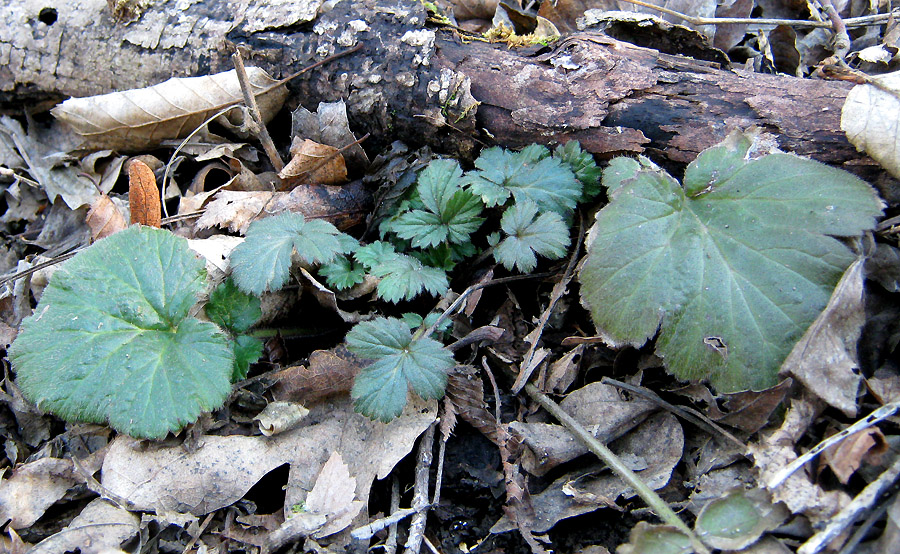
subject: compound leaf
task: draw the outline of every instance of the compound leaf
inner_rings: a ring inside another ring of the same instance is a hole
[[[778,367],[827,302],[833,288],[855,256],[835,236],[854,236],[872,227],[883,206],[871,187],[851,174],[802,158],[781,153],[737,164],[733,156],[720,152],[726,171],[717,174],[710,167],[694,169],[691,197],[668,173],[642,162],[620,164],[619,176],[603,183],[613,185],[610,204],[599,212],[591,237],[588,256],[580,273],[582,300],[591,312],[595,325],[611,344],[640,346],[659,331],[657,350],[673,373],[684,379],[709,377],[720,392],[765,388],[774,384]]]
[[[231,378],[232,382],[236,382],[247,377],[249,370],[249,366],[257,361],[261,357],[263,350],[263,342],[258,338],[246,335],[240,335],[234,339],[232,346],[234,354],[234,364]]]
[[[560,215],[554,212],[548,212],[538,215],[538,206],[530,201],[516,203],[505,211],[501,219],[501,228],[508,236],[494,248],[494,258],[510,270],[515,268],[524,273],[532,272],[537,265],[536,253],[551,259],[558,259],[564,255],[570,242],[568,228]]]
[[[372,267],[372,274],[382,278],[377,287],[378,297],[395,303],[403,299],[408,300],[414,297],[424,290],[434,295],[441,295],[448,289],[449,285],[446,272],[437,268],[426,266],[414,257],[402,254],[396,253]]]
[[[331,262],[327,264],[323,264],[319,269],[319,274],[325,277],[327,284],[331,287],[340,290],[347,289],[362,282],[365,277],[365,271],[357,264],[353,264],[350,259],[344,256],[339,256]]]
[[[582,185],[582,196],[579,201],[583,202],[591,199],[601,192],[600,181],[602,171],[597,165],[591,153],[582,150],[579,141],[569,141],[563,146],[556,147],[553,156],[568,165]]]
[[[452,354],[437,341],[430,338],[414,338],[407,324],[397,318],[378,318],[371,321],[360,323],[348,332],[346,337],[348,349],[362,357],[372,359],[373,363],[363,369],[356,378],[351,394],[354,399],[357,411],[369,417],[387,422],[400,415],[407,402],[407,393],[410,386],[416,394],[425,399],[436,399],[443,396],[447,381],[447,373],[455,364]]]
[[[268,290],[278,290],[289,280],[292,252],[296,249],[301,259],[310,264],[327,263],[333,260],[338,254],[352,250],[356,242],[340,232],[331,223],[321,220],[306,221],[301,214],[285,212],[277,215],[253,222],[248,229],[245,240],[234,249],[230,257],[233,278],[238,287],[245,292],[258,295]]]
[[[234,356],[225,336],[214,324],[187,316],[205,286],[205,264],[193,255],[185,240],[161,229],[133,226],[93,244],[57,270],[32,316],[25,319],[9,354],[22,393],[40,408],[67,420],[109,424],[118,431],[140,438],[161,438],[196,420],[200,413],[220,407],[228,395]]]
[[[381,263],[381,261],[387,259],[395,254],[395,247],[389,243],[382,241],[376,241],[364,246],[358,248],[353,255],[357,262],[370,269],[375,266]]]

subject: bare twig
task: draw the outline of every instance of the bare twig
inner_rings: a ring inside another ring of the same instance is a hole
[[[276,172],[280,172],[284,168],[284,164],[280,157],[263,120],[254,93],[253,93],[239,49],[235,49],[235,51],[232,55],[233,62],[242,92],[245,104],[248,108],[254,124],[252,127],[254,133],[260,141]]]
[[[695,550],[701,554],[709,554],[709,550],[696,535],[655,492],[651,489],[607,447],[599,441],[549,397],[532,384],[528,383],[523,390],[535,401],[548,411],[632,488],[651,508],[655,513],[667,523],[675,527],[690,539]]]
[[[433,456],[432,452],[436,425],[433,422],[421,437],[417,454],[417,462],[415,474],[414,492],[412,506],[416,511],[412,518],[407,541],[405,545],[405,554],[418,554],[424,533],[428,509],[430,505],[428,500],[429,492],[429,478],[430,468]]]

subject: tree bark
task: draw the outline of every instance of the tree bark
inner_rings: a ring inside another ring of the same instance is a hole
[[[377,148],[394,140],[430,144],[440,151],[471,158],[480,144],[518,146],[534,142],[554,144],[576,139],[599,157],[641,153],[675,172],[699,152],[723,139],[731,129],[757,125],[776,136],[782,149],[849,170],[876,185],[890,204],[900,203],[898,182],[869,158],[855,151],[840,129],[840,110],[851,84],[751,73],[639,47],[590,32],[574,34],[547,48],[511,50],[504,45],[462,40],[454,31],[426,26],[426,12],[416,0],[343,0],[325,12],[322,0],[206,0],[196,3],[167,0],[152,3],[146,11],[109,8],[105,0],[75,0],[65,3],[13,0],[0,15],[0,107],[7,109],[68,96],[83,96],[147,86],[175,76],[196,76],[231,69],[227,42],[251,49],[247,60],[277,76],[287,75],[310,63],[362,42],[362,50],[304,74],[291,85],[298,101],[313,110],[320,101],[345,100],[354,130],[374,135],[367,146]]]

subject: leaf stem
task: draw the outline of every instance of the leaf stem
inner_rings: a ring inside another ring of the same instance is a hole
[[[606,446],[589,433],[585,428],[567,413],[555,402],[531,383],[526,383],[523,390],[534,400],[558,420],[621,478],[634,489],[637,493],[659,517],[685,534],[691,541],[695,551],[701,554],[709,554],[709,549],[705,547],[698,537],[658,495],[651,489]]]

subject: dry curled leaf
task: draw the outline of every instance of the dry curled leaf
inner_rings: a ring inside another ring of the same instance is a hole
[[[150,87],[83,98],[72,98],[53,108],[52,113],[58,119],[68,124],[94,146],[104,146],[122,151],[142,150],[156,146],[163,140],[185,137],[202,124],[208,118],[223,108],[242,102],[243,98],[235,70],[202,77],[175,78]],[[267,90],[278,82],[260,68],[247,67],[247,74],[264,120],[269,121],[280,108],[288,93],[284,85]]]
[[[140,160],[134,160],[128,164],[129,186],[129,194],[131,218],[131,224],[140,224],[157,228],[161,227],[161,201],[154,174],[150,167]]]
[[[307,139],[301,142],[297,141],[291,147],[292,158],[279,174],[289,187],[291,180],[313,184],[332,185],[343,183],[347,178],[347,170],[344,159],[339,149]]]
[[[103,194],[98,196],[92,201],[90,209],[86,217],[85,221],[91,231],[91,237],[92,241],[99,240],[126,228],[127,224],[124,217],[112,200],[108,195]]]

